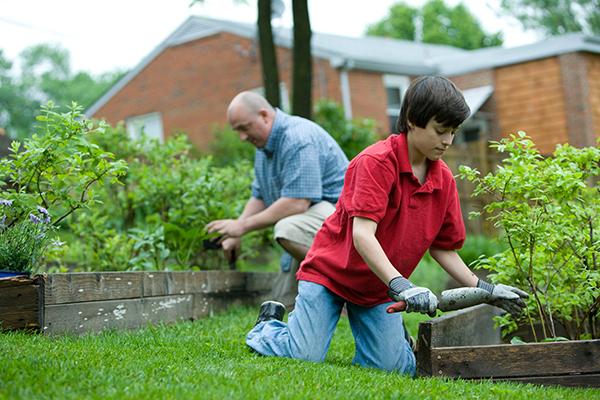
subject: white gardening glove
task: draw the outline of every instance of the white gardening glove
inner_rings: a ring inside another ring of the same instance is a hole
[[[429,314],[431,316],[435,316],[436,311],[438,304],[438,299],[428,288],[422,287],[418,287],[413,284],[407,279],[401,276],[398,276],[390,281],[388,285],[389,289],[387,294],[395,301],[404,301],[406,304],[406,312],[416,312]]]
[[[528,298],[529,294],[517,288],[508,285],[500,284],[495,285],[479,279],[477,285],[477,287],[488,291],[493,297],[488,304],[490,304],[503,309],[515,317],[521,314],[522,310],[526,305],[523,299]]]

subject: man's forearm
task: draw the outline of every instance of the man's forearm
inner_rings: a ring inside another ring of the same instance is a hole
[[[310,206],[310,201],[306,199],[302,199],[286,198],[284,197],[279,199],[268,207],[256,213],[242,219],[242,217],[238,218],[243,222],[245,232],[248,232],[265,228],[273,225],[283,218],[293,215],[305,212]]]
[[[449,275],[461,284],[465,286],[475,287],[477,284],[478,278],[467,266],[456,251],[431,248],[429,251],[431,255]]]
[[[243,211],[237,219],[241,220],[245,219],[262,211],[266,208],[264,203],[262,200],[252,197],[251,197],[246,204]]]

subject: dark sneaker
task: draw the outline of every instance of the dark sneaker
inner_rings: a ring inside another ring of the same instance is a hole
[[[275,320],[282,321],[286,310],[286,308],[282,303],[274,301],[266,301],[261,304],[258,317],[255,325],[259,324],[259,323],[264,321]]]

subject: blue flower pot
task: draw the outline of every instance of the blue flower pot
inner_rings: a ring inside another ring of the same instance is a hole
[[[8,271],[0,270],[0,279],[5,278],[13,277],[18,276],[30,276],[30,272],[18,271]]]

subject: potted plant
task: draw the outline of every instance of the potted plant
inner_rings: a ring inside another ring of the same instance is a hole
[[[575,148],[569,145],[559,145],[551,156],[543,157],[525,133],[520,132],[490,145],[506,157],[495,171],[483,176],[475,169],[461,165],[460,176],[476,184],[473,196],[484,196],[486,204],[478,215],[483,214],[502,232],[508,248],[495,256],[480,260],[480,266],[491,271],[493,280],[519,286],[531,294],[523,313],[518,316],[504,315],[496,318],[505,333],[515,331],[518,326],[527,325],[534,342],[559,340],[565,336],[571,340],[600,339],[600,190],[597,183],[600,173],[600,147]]]

